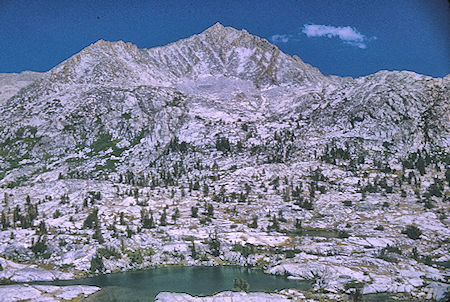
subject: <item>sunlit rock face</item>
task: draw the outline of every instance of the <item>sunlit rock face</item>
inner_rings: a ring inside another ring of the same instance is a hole
[[[165,293],[165,292],[158,295],[155,300],[157,302],[174,302],[178,301],[201,302],[225,301],[244,302],[257,302],[261,301],[282,302],[286,302],[291,300],[288,297],[276,294],[262,293],[256,293],[234,292],[222,292],[210,297],[193,297],[187,294],[171,293]]]
[[[10,73],[12,74],[4,73],[0,73],[0,103],[7,100],[15,94],[22,88],[27,86],[42,76],[42,73],[26,71],[18,74]]]

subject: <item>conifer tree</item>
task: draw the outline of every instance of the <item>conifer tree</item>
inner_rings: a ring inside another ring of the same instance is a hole
[[[162,226],[166,226],[167,224],[167,219],[166,208],[164,208],[163,212],[160,218],[160,225]]]
[[[37,234],[38,233],[40,235],[45,235],[47,234],[47,230],[45,222],[42,220],[39,225],[38,230]]]
[[[172,218],[174,225],[176,222],[176,221],[180,216],[180,212],[178,208],[179,207],[175,208],[174,213],[172,214]]]
[[[196,250],[195,244],[193,240],[192,241],[190,248],[191,252],[191,256],[194,260],[198,259],[198,252]]]
[[[3,211],[2,210],[0,221],[1,227],[2,225],[2,230],[7,230],[5,229],[9,228],[10,224],[9,219],[7,217],[5,212]]]
[[[196,218],[198,217],[198,208],[194,206],[192,206],[191,209],[191,217]]]
[[[95,227],[95,231],[93,237],[93,239],[97,240],[100,244],[103,244],[105,241],[102,234],[101,229],[99,225],[96,225]]]
[[[214,216],[214,206],[212,204],[208,204],[207,209],[207,216],[212,217]]]
[[[252,223],[249,224],[249,227],[252,228],[257,228],[258,226],[257,220],[258,222],[258,217],[256,215],[254,216],[253,217]]]

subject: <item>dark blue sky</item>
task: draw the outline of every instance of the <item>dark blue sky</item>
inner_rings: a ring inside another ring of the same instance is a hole
[[[296,54],[306,62],[318,68],[325,74],[334,74],[344,76],[358,76],[370,74],[383,69],[392,70],[409,70],[428,75],[443,77],[450,72],[450,15],[449,2],[445,0],[261,0],[249,1],[244,0],[210,1],[205,0],[123,1],[71,1],[62,0],[46,1],[0,0],[0,72],[19,72],[25,70],[46,71],[90,44],[100,39],[112,41],[122,40],[136,44],[140,48],[149,48],[166,44],[202,31],[217,22],[240,29],[245,28],[251,33],[265,38],[277,45],[283,51],[292,55]]]

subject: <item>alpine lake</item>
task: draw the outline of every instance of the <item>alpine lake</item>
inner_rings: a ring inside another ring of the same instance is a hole
[[[303,281],[291,280],[281,276],[277,276],[266,274],[261,270],[250,269],[231,266],[209,267],[195,267],[172,266],[145,270],[98,275],[90,278],[44,282],[36,282],[40,284],[61,286],[74,285],[88,285],[101,287],[103,289],[89,297],[86,301],[153,301],[159,292],[169,292],[186,293],[196,296],[208,296],[218,292],[232,290],[234,283],[234,279],[244,279],[249,283],[249,292],[262,292],[273,291],[290,288],[295,288],[305,290],[312,288],[312,281]]]
[[[89,297],[85,301],[153,301],[159,292],[166,292],[187,293],[194,296],[210,296],[216,293],[233,289],[235,279],[243,279],[249,283],[249,292],[269,292],[292,288],[304,291],[312,290],[314,281],[306,281],[292,280],[285,277],[266,274],[261,270],[230,266],[208,267],[197,267],[171,266],[145,270],[113,273],[100,275],[88,278],[45,282],[35,282],[39,284],[63,286],[72,285],[87,285],[99,287],[103,289]],[[365,295],[365,301],[378,302],[393,301],[390,294],[379,294]],[[400,299],[394,301],[405,301]]]

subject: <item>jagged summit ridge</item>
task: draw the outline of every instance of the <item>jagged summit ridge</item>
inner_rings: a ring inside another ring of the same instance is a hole
[[[316,69],[304,63],[298,57],[294,58],[281,52],[277,47],[271,44],[267,40],[251,35],[245,30],[240,31],[230,27],[225,27],[218,23],[201,33],[165,46],[148,49],[139,49],[135,45],[121,41],[116,42],[98,41],[62,63],[50,71],[52,82],[85,84],[92,83],[136,83],[136,85],[149,85],[168,86],[188,80],[196,80],[204,76],[225,77],[232,77],[251,82],[258,86],[277,85],[281,83],[288,83],[306,86],[319,85],[330,81]]]
[[[278,48],[266,40],[250,34],[245,30],[239,31],[230,27],[224,27],[220,24],[216,24],[200,34],[177,42],[165,47],[154,49],[157,55],[167,52],[174,55],[169,58],[176,59],[172,62],[165,62],[171,66],[184,66],[183,74],[194,79],[204,74],[231,76],[246,80],[250,80],[256,84],[263,85],[286,83],[306,85],[316,85],[325,82],[325,77],[317,70],[299,60],[282,53]]]

